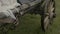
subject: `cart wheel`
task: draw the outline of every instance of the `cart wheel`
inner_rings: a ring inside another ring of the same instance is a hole
[[[41,20],[41,26],[43,31],[47,31],[46,30],[48,27],[50,23],[52,23],[54,18],[52,17],[55,16],[55,2],[53,1],[51,1],[46,4],[45,5],[42,13]]]
[[[19,21],[20,17],[19,14],[17,15],[16,16],[16,21],[14,23],[16,27],[19,23]]]
[[[16,19],[11,26],[10,30],[11,29],[12,30],[16,29],[19,24],[20,20],[19,22],[20,18],[20,14],[15,14]]]

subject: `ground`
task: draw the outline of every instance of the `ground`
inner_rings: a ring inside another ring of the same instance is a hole
[[[22,17],[21,20],[20,24],[16,30],[10,31],[9,30],[9,34],[60,34],[60,0],[55,0],[56,2],[56,14],[57,14],[55,19],[54,20],[53,25],[51,25],[49,29],[45,32],[44,33],[41,29],[41,25],[39,24],[41,24],[40,19],[41,19],[39,15],[33,15],[35,14],[32,15],[28,14],[27,16],[27,14]]]

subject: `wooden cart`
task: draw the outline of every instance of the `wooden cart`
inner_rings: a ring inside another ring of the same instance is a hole
[[[41,26],[43,31],[46,31],[47,27],[50,27],[47,25],[52,24],[53,19],[54,19],[56,14],[55,13],[55,1],[53,0],[25,0],[27,1],[23,0],[17,0],[17,3],[21,4],[20,5],[15,7],[14,9],[10,9],[13,11],[13,13],[16,18],[16,20],[15,20],[8,18],[1,19],[0,22],[1,22],[5,24],[6,22],[6,24],[9,23],[9,24],[12,23],[16,25],[17,25],[18,21],[19,23],[19,18],[27,13],[34,14],[32,13],[41,15]],[[18,9],[19,12],[14,12],[18,10],[15,9]]]

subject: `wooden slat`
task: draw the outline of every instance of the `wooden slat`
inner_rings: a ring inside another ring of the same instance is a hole
[[[7,19],[0,19],[0,23],[13,23],[14,20],[9,18],[5,18]]]

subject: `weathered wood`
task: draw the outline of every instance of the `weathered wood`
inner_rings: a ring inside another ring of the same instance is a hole
[[[14,20],[10,18],[6,18],[4,19],[0,19],[0,23],[13,23],[14,21]]]

